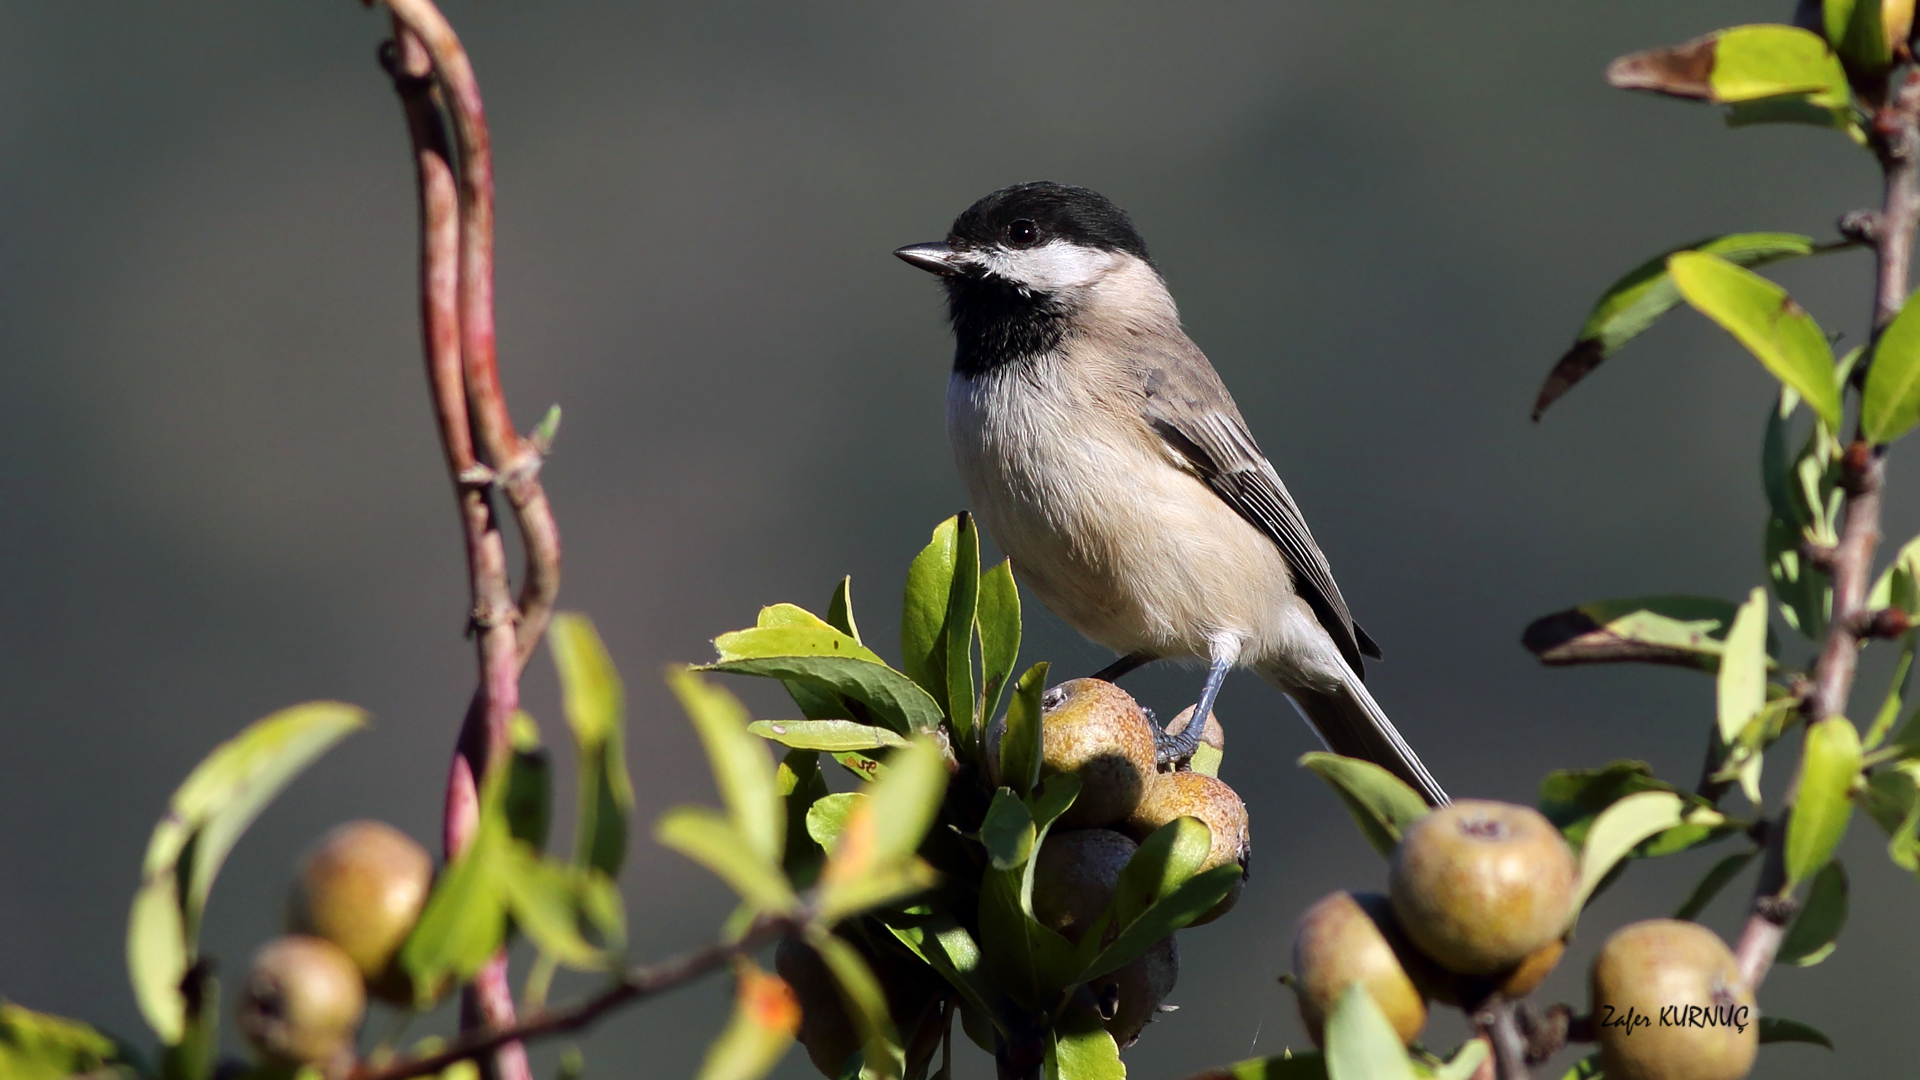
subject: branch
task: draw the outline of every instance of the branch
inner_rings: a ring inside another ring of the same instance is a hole
[[[436,1074],[461,1061],[473,1059],[507,1045],[582,1029],[616,1007],[678,988],[730,963],[734,958],[750,954],[793,929],[794,921],[786,917],[761,917],[737,941],[716,943],[627,973],[619,981],[594,996],[562,1008],[536,1011],[507,1030],[469,1032],[438,1053],[402,1059],[373,1069],[362,1065],[348,1075],[348,1080],[400,1080]]]
[[[1803,706],[1809,723],[1844,713],[1851,695],[1864,636],[1873,630],[1873,614],[1866,605],[1875,552],[1880,541],[1884,464],[1880,450],[1865,443],[1857,434],[1843,456],[1844,525],[1832,555],[1832,608],[1827,633],[1812,673],[1811,688]],[[1893,320],[1908,297],[1916,226],[1920,221],[1920,71],[1909,67],[1891,98],[1877,109],[1873,125],[1874,146],[1884,174],[1883,202],[1870,237],[1878,253],[1872,327],[1875,340]],[[1787,887],[1784,862],[1786,827],[1797,791],[1790,787],[1768,830],[1767,852],[1747,920],[1734,950],[1743,977],[1756,991],[1770,969],[1795,906]],[[1854,372],[1855,385],[1864,385],[1864,363]]]

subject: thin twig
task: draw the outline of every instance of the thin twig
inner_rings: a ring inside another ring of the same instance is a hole
[[[563,1008],[537,1010],[510,1028],[496,1031],[470,1032],[437,1053],[395,1061],[376,1068],[362,1067],[349,1075],[349,1080],[400,1080],[436,1074],[461,1061],[473,1059],[507,1045],[584,1028],[609,1011],[628,1003],[671,990],[728,965],[735,957],[748,955],[794,928],[791,918],[762,918],[737,940],[716,943],[656,964],[632,970],[619,981],[595,995]]]
[[[1486,1003],[1473,1017],[1476,1025],[1486,1037],[1492,1049],[1493,1074],[1500,1080],[1527,1080],[1531,1075],[1527,1059],[1528,1044],[1517,1021],[1515,1003],[1497,998]]]
[[[1826,635],[1812,673],[1811,686],[1803,707],[1809,723],[1844,714],[1853,689],[1868,611],[1866,601],[1880,530],[1884,465],[1880,451],[1856,436],[1841,459],[1845,523],[1832,555],[1832,608]],[[1891,99],[1877,109],[1872,134],[1884,177],[1883,202],[1870,237],[1878,255],[1872,326],[1875,340],[1893,320],[1908,297],[1916,225],[1920,223],[1920,71],[1908,69]],[[1787,887],[1784,844],[1796,790],[1790,786],[1768,830],[1767,853],[1747,919],[1734,951],[1747,984],[1757,990],[1773,963],[1795,905]],[[1854,373],[1853,385],[1864,385],[1864,363]]]

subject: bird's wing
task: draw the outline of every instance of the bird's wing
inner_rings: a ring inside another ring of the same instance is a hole
[[[1362,656],[1380,658],[1380,649],[1353,620],[1325,558],[1286,487],[1253,438],[1227,390],[1196,346],[1189,357],[1140,357],[1137,370],[1144,396],[1142,414],[1148,423],[1181,462],[1242,517],[1270,538],[1282,552],[1294,574],[1296,587],[1356,673],[1362,671]]]

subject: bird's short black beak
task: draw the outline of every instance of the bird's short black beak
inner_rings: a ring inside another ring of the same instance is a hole
[[[895,255],[910,264],[927,271],[944,276],[956,276],[962,271],[955,251],[943,242],[932,242],[906,246],[896,250]]]

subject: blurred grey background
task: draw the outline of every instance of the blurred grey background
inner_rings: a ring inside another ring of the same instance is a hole
[[[592,613],[631,684],[630,754],[644,824],[674,802],[715,800],[689,729],[657,677],[777,599],[819,606],[847,572],[867,634],[891,654],[905,561],[961,502],[941,427],[949,344],[936,285],[887,253],[943,234],[953,215],[991,188],[1042,177],[1097,187],[1134,213],[1204,346],[1304,507],[1358,615],[1387,650],[1374,691],[1453,792],[1528,801],[1546,770],[1637,756],[1690,781],[1711,715],[1710,680],[1667,670],[1544,671],[1516,643],[1531,617],[1585,599],[1671,590],[1738,596],[1760,581],[1757,449],[1771,384],[1728,338],[1680,312],[1532,426],[1530,396],[1604,284],[1655,251],[1717,230],[1788,229],[1827,235],[1838,212],[1879,201],[1872,163],[1837,134],[1801,128],[1726,131],[1712,110],[1606,90],[1599,75],[1615,54],[1786,14],[1783,4],[1035,3],[451,4],[487,93],[497,149],[501,366],[523,425],[557,401],[567,417],[546,477],[566,543],[565,605]],[[234,971],[277,927],[281,892],[298,849],[339,819],[377,815],[431,840],[448,749],[472,681],[458,532],[418,370],[411,177],[399,111],[373,57],[386,21],[347,2],[0,5],[0,556],[0,687],[7,703],[0,786],[0,995],[146,1038],[122,971],[123,922],[149,827],[179,779],[215,743],[277,706],[327,696],[367,706],[378,719],[300,780],[239,846],[214,896],[206,945]],[[1136,1076],[1170,1077],[1305,1041],[1280,973],[1297,912],[1328,890],[1381,888],[1384,870],[1321,784],[1292,765],[1310,737],[1270,690],[1239,676],[1221,703],[1231,734],[1225,774],[1250,803],[1256,847],[1252,884],[1232,917],[1184,935],[1180,1006],[1128,1055]],[[1775,971],[1763,1006],[1826,1029],[1841,1049],[1769,1048],[1759,1075],[1889,1071],[1912,1060],[1920,885],[1887,866],[1878,830],[1862,819],[1846,845],[1857,900],[1838,954],[1819,968]],[[718,979],[607,1021],[585,1041],[594,1076],[690,1076],[726,1011]],[[704,872],[651,844],[643,823],[624,879],[642,959],[704,941],[719,925],[727,893]],[[1596,906],[1547,994],[1582,1001],[1586,959],[1611,927],[1671,911],[1717,852],[1637,867]],[[1867,259],[1848,254],[1779,271],[1826,328],[1857,339],[1866,311]],[[1084,674],[1105,658],[1033,608],[1026,657]],[[1197,675],[1150,671],[1131,687],[1162,711],[1192,700]],[[528,706],[565,742],[545,658],[528,677]],[[1890,541],[1920,527],[1897,458]],[[1745,879],[1708,913],[1723,934],[1736,928]],[[741,684],[759,714],[782,715],[781,698]],[[965,1048],[961,1076],[990,1076],[987,1059]]]

